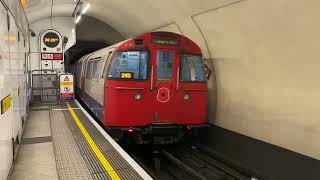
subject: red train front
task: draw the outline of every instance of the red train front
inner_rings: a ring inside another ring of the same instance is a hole
[[[118,46],[112,54],[106,65],[106,71],[104,87],[104,104],[103,123],[108,131],[115,137],[121,138],[129,135],[135,138],[138,143],[170,143],[177,142],[187,131],[194,132],[203,127],[207,126],[207,101],[208,91],[207,80],[210,75],[210,71],[205,65],[202,59],[201,49],[192,41],[186,37],[174,33],[164,32],[153,32],[144,34],[128,40]]]

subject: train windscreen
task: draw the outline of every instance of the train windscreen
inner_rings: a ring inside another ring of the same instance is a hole
[[[181,64],[180,69],[181,67],[180,74],[180,81],[183,82],[204,82],[207,80],[203,62],[202,63],[202,58],[201,56],[193,55],[182,55],[181,58]]]
[[[146,80],[147,78],[148,53],[145,51],[125,51],[121,52],[116,52],[113,57],[110,64],[108,74],[108,79],[125,79],[142,80]]]

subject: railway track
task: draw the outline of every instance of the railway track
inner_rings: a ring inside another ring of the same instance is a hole
[[[181,143],[175,145],[154,147],[152,146],[133,146],[124,148],[133,156],[135,160],[147,170],[154,179],[161,180],[163,179],[168,180],[231,180],[250,180],[265,179],[258,176],[257,173],[251,171],[238,164],[231,163],[224,157],[219,157],[210,149],[202,145],[193,145]],[[260,178],[253,178],[258,177]]]
[[[200,148],[194,146],[180,145],[175,147],[163,149],[161,153],[164,159],[166,159],[167,169],[173,177],[174,175],[176,179],[181,179],[185,180],[189,179],[210,180],[253,180],[257,178],[252,177],[249,173],[245,172],[241,169],[239,170],[218,160],[211,156]]]

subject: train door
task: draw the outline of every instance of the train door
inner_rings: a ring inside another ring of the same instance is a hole
[[[176,96],[176,90],[175,92],[176,85],[177,75],[178,63],[178,59],[177,50],[168,48],[165,49],[161,48],[157,48],[155,52],[152,56],[154,68],[152,68],[152,74],[154,74],[153,92],[154,94],[154,107],[153,122],[151,122],[155,124],[172,123],[176,123],[176,115],[175,110],[174,103]]]

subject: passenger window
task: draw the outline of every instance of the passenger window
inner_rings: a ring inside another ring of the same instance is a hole
[[[143,51],[128,51],[126,52],[116,52],[113,56],[109,69],[108,74],[108,78],[111,79],[127,79],[146,80],[147,78],[147,65],[148,53]]]
[[[201,56],[191,55],[182,55],[181,58],[181,63],[180,68],[181,66],[180,77],[180,81],[183,82],[202,82],[206,81],[206,75],[204,67]]]
[[[92,71],[93,75],[92,73],[92,79],[98,79],[99,77],[100,71],[101,67],[100,69],[101,65],[101,60],[95,60],[93,64],[93,73]]]
[[[174,56],[174,51],[170,50],[158,50],[157,57],[157,79],[161,81],[168,81],[172,80],[172,75]]]
[[[92,71],[93,65],[93,61],[89,61],[87,64],[87,72],[86,77],[87,79],[91,79],[92,77]]]

